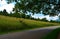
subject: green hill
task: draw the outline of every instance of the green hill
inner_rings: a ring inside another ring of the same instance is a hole
[[[57,23],[53,23],[40,21],[30,20],[29,19],[17,18],[13,17],[3,16],[0,15],[0,33],[3,32],[8,32],[21,30],[31,29],[34,28],[45,27],[48,26],[46,27],[51,26],[60,25]]]

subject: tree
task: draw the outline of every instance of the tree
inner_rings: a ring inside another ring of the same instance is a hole
[[[27,15],[26,16],[27,19],[31,19],[31,14]]]
[[[2,12],[4,12],[2,14],[6,16],[8,16],[8,13],[5,8]]]
[[[2,13],[4,12],[0,11],[0,15],[4,15]]]
[[[24,13],[22,13],[20,14],[22,18],[26,18],[26,14]]]
[[[46,15],[55,16],[59,14],[60,13],[55,12],[58,11],[60,11],[59,2],[58,4],[56,0],[6,0],[9,2],[7,3],[16,2],[15,6],[14,11],[19,12],[27,13],[27,11],[30,12],[34,14],[36,13],[40,13],[41,10],[45,16]],[[54,7],[54,8],[51,7],[55,6]],[[55,8],[56,8],[56,9],[55,10]]]
[[[42,18],[41,21],[47,21],[45,22],[49,21],[45,18]]]
[[[20,18],[20,14],[18,13],[13,13],[12,16],[15,17]]]
[[[9,15],[10,16],[11,16],[12,18],[13,14],[11,11]]]

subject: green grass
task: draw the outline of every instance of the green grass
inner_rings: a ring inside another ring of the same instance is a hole
[[[19,31],[23,30],[35,28],[44,27],[51,26],[60,25],[57,23],[53,23],[47,22],[37,21],[31,20],[20,18],[11,17],[5,16],[1,16],[0,14],[0,33],[3,32],[7,32],[16,31],[21,30]]]
[[[45,39],[57,39],[60,32],[60,28],[58,28],[54,30],[44,37],[42,38]]]
[[[32,27],[43,27],[54,26],[55,24],[55,26],[60,24],[56,23],[53,23],[40,21],[37,21],[25,19],[24,20],[23,22],[29,26]]]

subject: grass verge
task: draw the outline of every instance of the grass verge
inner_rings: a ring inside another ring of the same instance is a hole
[[[5,16],[1,16],[0,14],[0,35],[2,33],[9,32],[13,32],[21,30],[19,31],[23,30],[27,30],[30,29],[43,27],[53,26],[60,25],[57,23],[53,23],[47,22],[37,21],[25,19],[12,17]]]

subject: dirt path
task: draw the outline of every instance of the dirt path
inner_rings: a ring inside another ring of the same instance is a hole
[[[50,32],[54,29],[58,28],[59,27],[60,27],[60,26],[53,26],[54,27],[49,27],[39,28],[31,30],[27,30],[25,31],[12,33],[1,35],[0,34],[0,39],[41,39],[42,36],[44,36]]]

